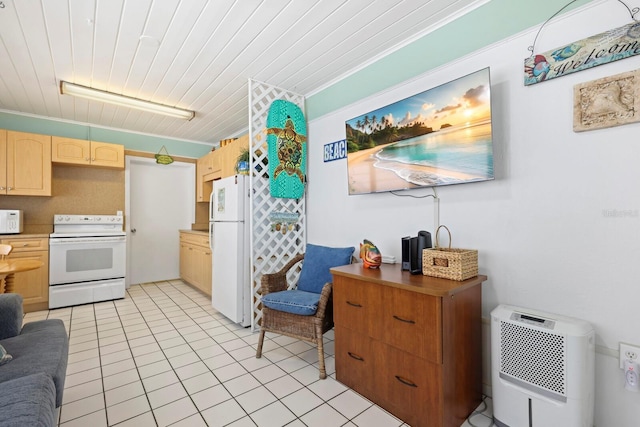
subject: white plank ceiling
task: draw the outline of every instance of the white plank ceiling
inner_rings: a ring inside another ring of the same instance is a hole
[[[248,78],[254,79],[305,95],[311,94],[391,51],[486,2],[480,0],[127,0],[0,0],[0,109],[181,139],[211,143],[242,133],[248,126]],[[195,119],[187,121],[59,94],[60,80],[196,111]]]

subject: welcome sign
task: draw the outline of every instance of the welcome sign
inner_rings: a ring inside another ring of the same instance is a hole
[[[580,71],[640,54],[640,23],[634,22],[627,25],[607,31],[553,50],[531,56],[524,61],[524,85],[531,85]]]

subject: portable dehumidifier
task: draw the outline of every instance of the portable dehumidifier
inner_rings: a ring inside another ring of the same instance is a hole
[[[529,309],[500,305],[491,312],[491,357],[493,410],[496,425],[500,427],[592,427],[593,423],[595,344],[595,334],[591,325],[584,321]]]

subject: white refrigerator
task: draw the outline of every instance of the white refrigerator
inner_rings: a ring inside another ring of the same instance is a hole
[[[249,240],[249,216],[250,204],[248,178],[243,175],[237,175],[214,181],[209,207],[209,235],[212,252],[212,306],[232,321],[245,326],[251,326],[251,286]]]

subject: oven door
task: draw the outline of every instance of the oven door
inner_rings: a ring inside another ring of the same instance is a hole
[[[121,278],[125,277],[126,259],[126,236],[111,236],[107,237],[84,237],[50,238],[50,268],[49,277],[50,285],[55,285],[106,279]]]

